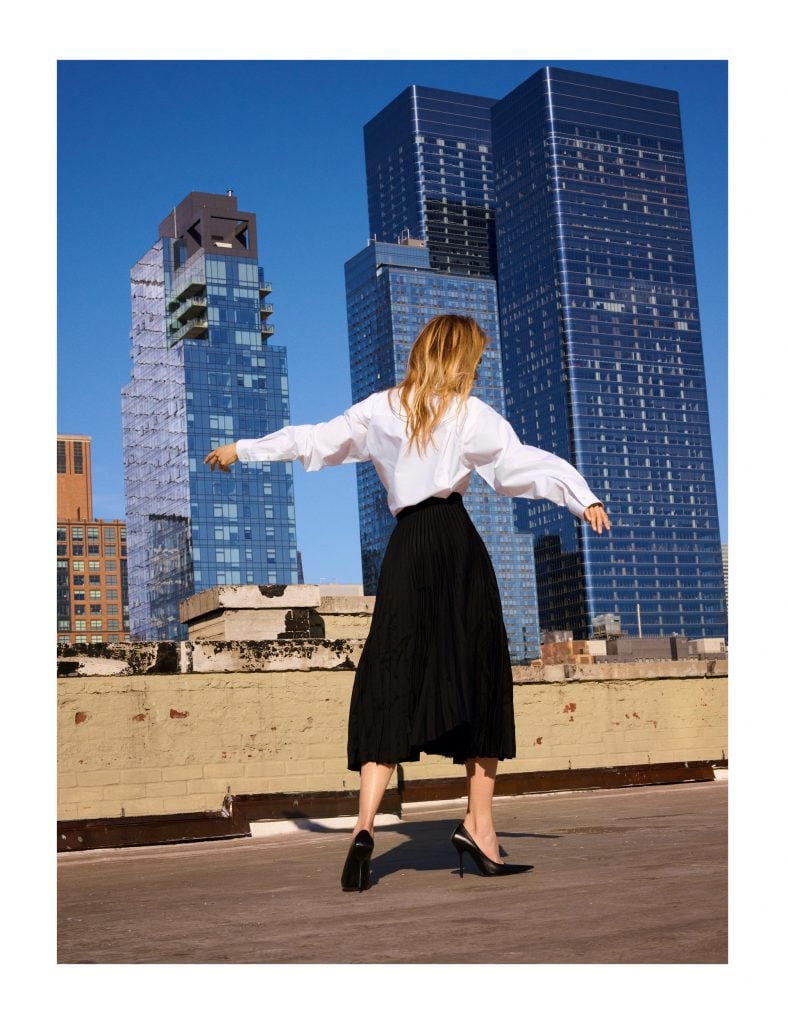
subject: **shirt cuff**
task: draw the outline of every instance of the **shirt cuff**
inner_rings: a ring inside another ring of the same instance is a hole
[[[567,509],[580,520],[584,522],[584,512],[586,508],[593,504],[597,503],[604,504],[590,491],[585,495],[567,495]]]
[[[236,441],[236,454],[240,462],[246,462],[255,461],[254,458],[253,447],[255,443],[253,439],[244,439]]]

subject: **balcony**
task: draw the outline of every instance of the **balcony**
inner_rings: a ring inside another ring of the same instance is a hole
[[[176,283],[174,287],[174,298],[181,301],[192,296],[205,289],[206,285],[205,281],[198,278],[188,278]]]
[[[197,317],[204,318],[207,305],[207,297],[204,293],[191,295],[185,299],[181,309],[176,314],[178,321],[182,324],[188,320]]]
[[[267,322],[263,322],[260,326],[260,332],[262,336],[267,337],[273,334],[275,330],[275,326],[272,324]]]
[[[176,344],[185,338],[203,338],[207,337],[208,331],[208,321],[202,316],[197,318],[189,319],[185,323],[178,325],[176,330],[171,335],[169,341],[170,347]]]
[[[260,313],[261,319],[267,318],[273,311],[273,304],[267,303],[269,304],[260,303]]]
[[[268,295],[272,290],[272,286],[270,282],[264,281],[261,279],[259,282],[259,291],[261,296]]]

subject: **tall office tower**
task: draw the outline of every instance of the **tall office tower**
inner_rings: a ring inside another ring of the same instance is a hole
[[[129,589],[132,633],[137,639],[179,639],[185,635],[179,620],[179,602],[196,592],[220,584],[290,584],[298,580],[292,470],[290,463],[247,464],[228,474],[210,471],[202,462],[208,450],[241,437],[260,437],[289,423],[286,349],[268,343],[275,328],[268,322],[270,285],[259,266],[255,214],[238,210],[235,196],[191,192],[159,226],[158,240],[131,270],[133,367],[130,382],[122,391],[126,503],[129,540]]]
[[[431,269],[457,274],[484,275],[495,274],[495,237],[494,188],[490,130],[490,109],[495,100],[412,85],[406,89],[365,126],[364,133],[370,232],[377,241],[397,242],[404,233],[427,242]]]
[[[57,440],[57,642],[64,644],[118,642],[129,640],[125,523],[118,520],[106,521],[92,517],[91,437],[76,435],[58,435]]]
[[[722,543],[721,547],[722,565],[724,586],[725,602],[726,612],[728,608],[728,543]]]
[[[473,393],[502,413],[503,406],[495,279],[447,274],[430,270],[430,254],[424,243],[411,239],[401,244],[371,243],[345,265],[353,401],[360,401],[371,393],[393,386],[404,376],[410,350],[423,324],[438,313],[451,312],[474,317],[491,339],[482,359]],[[496,572],[512,659],[520,661],[539,658],[539,636],[532,538],[515,531],[511,499],[498,495],[475,473],[463,501],[488,549]],[[357,464],[364,593],[375,594],[384,551],[395,522],[388,508],[386,493],[371,462]]]
[[[636,633],[639,609],[643,633],[721,636],[727,632],[715,485],[678,95],[672,91],[545,66],[492,108],[492,135],[495,159],[501,341],[508,417],[520,436],[573,462],[609,507],[613,533],[600,538],[547,502],[518,502],[518,524],[535,535],[540,621],[545,630],[572,628],[577,636],[589,636],[595,616],[620,615],[623,630]]]
[[[491,99],[411,85],[364,127],[371,243],[345,265],[353,397],[355,402],[402,379],[410,349],[421,328],[434,314],[449,313],[473,316],[492,339],[481,365],[474,393],[503,414],[503,404],[495,274],[495,204],[490,122]],[[464,502],[490,553],[496,571],[512,657],[519,662],[540,656],[532,541],[515,530],[512,500],[495,494],[480,478],[473,477]],[[382,489],[371,465],[357,466],[364,592],[375,593],[382,555],[394,524]]]

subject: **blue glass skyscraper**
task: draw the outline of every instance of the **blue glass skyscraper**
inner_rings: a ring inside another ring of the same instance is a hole
[[[494,173],[491,145],[490,112],[494,99],[413,85],[402,92],[364,127],[364,137],[370,233],[377,241],[396,242],[404,232],[427,243],[431,269],[458,274],[483,275],[495,274],[495,224]]]
[[[614,614],[629,634],[727,635],[719,528],[678,94],[673,91],[546,66],[492,107],[492,133],[496,178],[496,221],[501,338],[507,417],[524,440],[558,454],[575,464],[610,510],[612,535],[596,537],[548,502],[517,502],[518,526],[535,534],[540,619],[543,629],[573,629],[577,637],[590,635],[596,615]]]
[[[372,392],[391,387],[404,376],[409,352],[423,324],[440,312],[473,316],[492,339],[482,360],[473,393],[504,413],[500,355],[493,238],[494,208],[489,112],[493,100],[413,86],[406,90],[364,128],[371,232],[375,238],[345,266],[353,400],[358,402]],[[487,547],[496,570],[512,657],[519,662],[539,656],[539,629],[531,537],[515,531],[512,500],[495,494],[483,480],[473,477],[464,502]],[[357,465],[364,592],[375,593],[383,553],[394,525],[383,489],[371,464]]]
[[[231,474],[211,473],[202,461],[208,450],[241,437],[261,436],[290,423],[286,349],[271,344],[269,286],[258,263],[255,215],[238,210],[236,197],[191,192],[161,224],[157,241],[131,270],[133,373],[122,395],[127,530],[130,628],[136,639],[179,639],[185,635],[179,620],[179,601],[217,584],[294,583],[298,581],[292,471],[291,463],[247,464]]]
[[[459,276],[430,270],[428,248],[412,241],[403,244],[371,243],[346,264],[346,273],[353,401],[360,401],[371,393],[392,386],[404,377],[411,347],[423,325],[436,314],[450,312],[473,317],[490,337],[472,393],[498,410],[503,411],[501,369],[495,279]],[[514,530],[512,500],[497,494],[475,473],[463,501],[488,549],[496,571],[512,658],[521,662],[539,657],[539,636],[532,538]],[[360,532],[365,593],[375,593],[383,555],[395,522],[387,506],[386,493],[371,463],[361,463],[356,466],[359,498]]]

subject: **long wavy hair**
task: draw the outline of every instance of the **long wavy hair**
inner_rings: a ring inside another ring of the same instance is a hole
[[[406,432],[409,436],[408,449],[415,443],[419,452],[424,453],[436,427],[454,398],[459,397],[463,410],[474,383],[476,370],[489,338],[473,318],[451,314],[435,316],[422,328],[410,352],[405,377],[396,388],[407,419]]]

